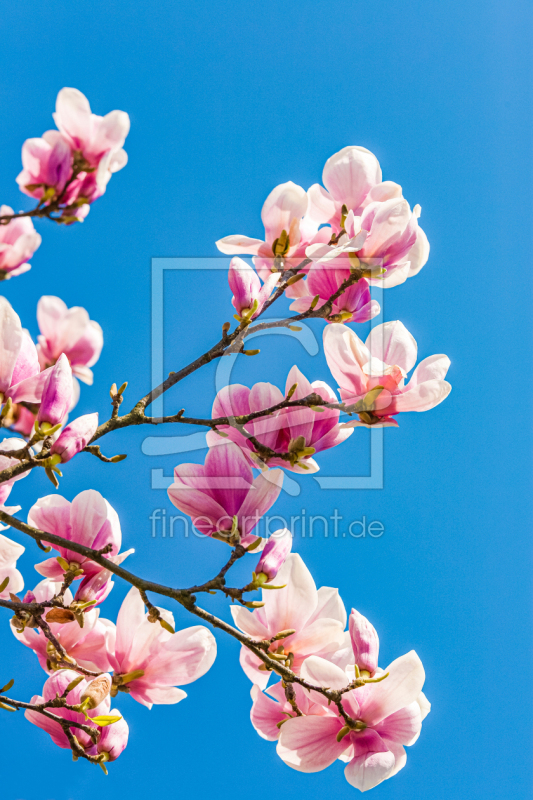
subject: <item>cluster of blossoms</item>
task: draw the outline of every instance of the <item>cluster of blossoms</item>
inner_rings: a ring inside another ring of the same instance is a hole
[[[216,658],[216,638],[203,624],[177,631],[172,613],[150,602],[147,591],[171,597],[196,616],[241,641],[240,665],[252,685],[251,723],[261,737],[274,742],[281,761],[298,771],[317,772],[341,760],[349,783],[364,792],[396,774],[406,763],[405,746],[415,743],[430,705],[422,691],[425,675],[419,656],[412,650],[383,669],[379,665],[379,638],[371,622],[353,608],[349,616],[336,588],[317,587],[286,528],[262,539],[258,524],[279,497],[286,471],[303,475],[318,472],[320,453],[343,443],[359,427],[397,426],[398,413],[430,410],[444,400],[452,387],[444,380],[450,363],[446,355],[433,355],[417,364],[417,343],[399,320],[374,326],[364,343],[347,323],[368,322],[381,312],[370,287],[392,288],[418,273],[427,261],[430,246],[418,223],[420,206],[410,207],[397,183],[383,181],[378,159],[363,147],[346,147],[326,161],[321,185],[306,190],[290,182],[274,188],[262,208],[265,240],[233,234],[216,243],[231,259],[228,276],[237,327],[224,323],[222,340],[185,372],[231,352],[254,355],[243,347],[258,318],[283,295],[297,314],[281,324],[314,317],[324,319],[324,353],[335,386],[319,378],[311,382],[293,365],[283,390],[268,382],[226,385],[215,397],[210,421],[177,416],[155,421],[144,413],[152,401],[181,378],[175,373],[119,418],[125,385],[111,387],[112,417],[99,428],[96,412],[67,422],[80,394],[79,380],[89,385],[104,342],[101,328],[82,307],[69,308],[59,297],[42,296],[36,311],[40,334],[35,344],[8,301],[0,297],[0,423],[18,434],[0,444],[0,520],[35,539],[51,555],[34,566],[42,580],[20,598],[25,582],[16,565],[25,548],[2,534],[0,538],[0,604],[12,610],[11,631],[35,655],[47,676],[41,693],[25,704],[5,696],[12,682],[0,690],[0,709],[24,708],[27,719],[48,733],[54,744],[103,767],[120,756],[128,742],[129,728],[121,712],[110,706],[120,692],[150,709],[155,704],[175,704],[187,697],[182,687],[204,676]],[[59,467],[84,450],[110,463],[125,456],[104,457],[93,442],[115,428],[146,423],[202,424],[208,428],[204,464],[179,463],[167,495],[173,505],[189,516],[198,532],[231,546],[231,556],[216,578],[192,589],[172,589],[140,579],[120,566],[135,550],[122,550],[121,523],[112,505],[96,490],[84,490],[71,501],[56,493],[38,499],[28,511],[26,525],[12,515],[21,508],[5,505],[16,481],[42,466],[57,490]],[[29,218],[40,215],[67,224],[86,217],[91,203],[103,194],[111,174],[126,165],[124,142],[129,130],[129,116],[117,110],[102,118],[92,114],[87,99],[74,88],[60,91],[54,118],[58,129],[24,143],[20,189],[39,202],[35,210],[14,215],[5,205],[0,211],[0,269],[4,278],[28,270],[27,260],[41,243]],[[196,595],[220,591],[230,599],[234,628],[196,605]],[[115,623],[99,614],[117,575],[132,584]],[[257,559],[248,584],[240,589],[227,586],[226,575],[236,561],[252,552]],[[262,600],[248,600],[247,594],[259,591]],[[252,255],[252,264],[237,256]],[[280,323],[258,323],[267,329]]]

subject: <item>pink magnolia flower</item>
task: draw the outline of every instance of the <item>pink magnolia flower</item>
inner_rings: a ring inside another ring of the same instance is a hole
[[[41,373],[36,348],[27,331],[22,329],[20,319],[9,303],[5,298],[0,297],[0,391],[1,395],[0,402],[5,402],[9,397],[15,403],[24,401],[30,403],[40,403],[43,389],[48,376],[47,371]]]
[[[70,408],[73,393],[72,370],[66,355],[62,353],[54,366],[49,369],[44,387],[37,417],[38,423],[46,423],[51,427],[63,422]]]
[[[324,351],[328,365],[340,388],[341,398],[349,405],[363,400],[372,389],[382,385],[383,389],[373,401],[371,410],[361,410],[359,420],[345,423],[346,427],[365,426],[398,426],[393,416],[401,412],[429,410],[443,401],[452,389],[444,379],[450,364],[448,357],[442,354],[429,357],[420,362],[406,385],[405,378],[416,362],[417,352],[416,341],[401,322],[395,321],[376,326],[371,332],[364,344],[350,328],[339,324],[330,325],[324,329]]]
[[[98,361],[103,345],[103,333],[99,324],[91,320],[86,310],[80,307],[68,308],[60,298],[53,296],[42,296],[37,305],[37,319],[41,333],[38,338],[37,349],[40,363],[42,368],[55,364],[62,353],[66,355],[70,363],[74,375],[86,384],[92,385],[93,374],[90,368]]]
[[[282,467],[295,472],[314,473],[320,468],[313,458],[313,454],[336,446],[348,438],[349,432],[339,425],[339,410],[326,408],[319,412],[307,406],[282,409],[269,416],[255,419],[243,427],[263,445],[280,454],[291,454],[291,461],[273,456],[265,462],[248,437],[234,427],[221,425],[219,429],[241,448],[254,466]],[[338,403],[338,398],[328,385],[320,380],[310,383],[297,367],[293,365],[286,380],[285,395],[275,386],[269,383],[256,383],[252,389],[239,384],[224,387],[216,396],[212,411],[214,418],[246,415],[272,407],[283,401],[293,386],[298,385],[290,400],[295,401],[316,393],[327,403]],[[208,445],[219,447],[220,436],[211,430],[206,437]]]
[[[272,533],[265,546],[255,569],[257,580],[267,583],[274,579],[285,562],[292,549],[292,534],[287,528]]]
[[[339,258],[327,263],[318,262],[312,265],[305,280],[299,282],[292,287],[299,296],[290,306],[291,310],[301,313],[308,310],[315,297],[319,298],[316,307],[319,308],[330,299],[350,276],[350,266],[346,255],[344,266]],[[362,278],[350,286],[333,302],[331,316],[338,322],[366,322],[378,315],[380,311],[380,304],[371,298],[369,285],[366,279]]]
[[[20,572],[16,567],[16,563],[25,551],[25,548],[21,545],[0,534],[0,587],[7,577],[9,582],[0,593],[0,598],[5,599],[9,598],[10,593],[16,594],[24,588],[24,581]]]
[[[31,508],[28,515],[28,524],[40,529],[93,549],[99,550],[110,544],[112,549],[103,557],[118,565],[135,550],[131,549],[119,554],[122,539],[119,519],[116,512],[100,493],[94,490],[86,490],[77,495],[71,503],[60,495],[49,495],[38,500]],[[105,569],[89,559],[67,548],[52,545],[69,564],[76,564],[78,569],[83,570],[83,575],[91,577]],[[62,581],[65,571],[56,558],[49,558],[34,567],[44,577]]]
[[[413,744],[421,733],[422,711],[418,701],[425,678],[423,666],[416,653],[413,651],[393,661],[387,669],[388,676],[379,683],[370,684],[344,693],[342,700],[344,708],[355,723],[351,730],[333,702],[329,706],[327,698],[317,692],[311,692],[312,700],[323,706],[323,713],[318,715],[293,716],[282,724],[277,750],[278,754],[287,765],[302,772],[315,772],[323,770],[339,758],[347,762],[345,777],[351,785],[363,791],[370,789],[397,773],[405,765],[406,757],[404,746]],[[314,656],[306,660],[302,666],[301,675],[312,684],[337,689],[345,688],[350,682],[342,669],[321,658]]]
[[[116,760],[127,746],[129,734],[129,728],[125,719],[122,716],[118,721],[101,729],[101,734],[97,744],[97,752],[101,755],[105,755],[104,762],[110,762]],[[120,712],[113,708],[110,712],[110,716],[119,716]]]
[[[110,699],[108,695],[96,708],[87,710],[88,721],[84,714],[62,708],[52,708],[52,713],[64,719],[93,727],[101,734],[97,746],[93,742],[92,738],[78,727],[70,727],[71,731],[85,750],[90,755],[97,755],[104,752],[109,752],[106,748],[111,746],[110,742],[114,740],[113,751],[114,758],[126,747],[127,737],[127,728],[122,725],[119,731],[119,735],[107,733],[107,727],[100,727],[90,719],[103,715],[121,716],[117,710],[110,711]],[[34,696],[31,700],[32,704],[38,704],[48,700],[54,700],[57,694],[61,696],[71,682],[78,677],[78,673],[72,670],[62,670],[47,678],[43,688],[43,696]],[[66,749],[70,749],[69,741],[60,724],[33,710],[25,710],[25,717],[33,724],[47,732],[57,746]],[[83,694],[89,682],[84,678],[76,687],[67,694],[66,700],[69,705],[78,705]],[[119,737],[122,743],[121,747],[117,746]],[[111,728],[121,723],[117,722],[110,726]],[[114,760],[110,757],[104,760]]]
[[[289,718],[295,716],[294,709],[287,699],[283,685],[281,681],[263,691],[256,685],[252,686],[251,695],[253,703],[250,716],[252,724],[258,734],[264,739],[270,741],[275,741],[279,739],[282,724]],[[293,686],[297,705],[303,715],[324,716],[328,713],[320,702],[316,702],[311,694],[298,684],[294,682]]]
[[[0,225],[0,271],[5,273],[4,278],[17,276],[31,269],[31,265],[27,263],[41,244],[41,236],[35,231],[32,220],[26,216],[11,221],[6,225]],[[0,217],[13,214],[13,209],[3,204],[0,208]]]
[[[296,631],[270,645],[270,651],[286,654],[292,669],[298,674],[305,659],[314,654],[328,655],[334,653],[344,642],[344,630],[346,622],[346,612],[337,590],[329,587],[321,587],[318,591],[309,571],[299,555],[293,553],[288,557],[276,576],[276,584],[286,585],[284,589],[262,591],[264,607],[250,611],[243,607],[234,605],[230,609],[237,627],[252,638],[258,640],[268,639],[283,631]],[[260,668],[263,662],[244,646],[241,648],[240,663],[247,677],[261,689],[265,689],[271,673]]]
[[[172,503],[179,509],[190,516],[196,529],[205,535],[234,540],[240,539],[241,545],[249,545],[258,538],[252,534],[260,519],[270,508],[276,500],[281,489],[283,474],[281,470],[272,470],[254,479],[250,465],[240,448],[231,442],[225,442],[209,449],[203,466],[195,464],[181,464],[174,469],[174,483],[168,488],[168,495]],[[237,531],[234,525],[234,517],[237,517]]]
[[[230,235],[216,242],[219,251],[228,254],[250,254],[258,257],[255,262],[259,274],[265,281],[270,274],[276,257],[281,260],[278,265],[283,268],[295,267],[304,258],[306,246],[312,242],[328,242],[330,237],[330,230],[318,231],[319,223],[315,223],[305,216],[308,204],[307,194],[303,188],[290,181],[276,187],[268,196],[262,208],[261,216],[265,229],[265,240],[254,239],[243,235]]]
[[[110,669],[106,648],[106,635],[112,623],[99,617],[99,609],[93,608],[83,612],[83,628],[77,620],[64,623],[49,621],[48,623],[52,632],[69,656],[81,667],[88,670],[105,672]],[[41,630],[26,627],[21,633],[11,624],[12,631],[17,639],[35,653],[42,668],[51,675],[56,668],[55,663],[59,656]],[[59,592],[62,582],[45,579],[23,598],[25,602],[47,602]],[[72,593],[67,588],[64,599],[65,608],[73,603]],[[47,618],[50,611],[43,615]]]
[[[50,452],[52,456],[59,456],[60,462],[64,463],[70,460],[72,457],[85,448],[92,438],[98,426],[98,413],[84,415],[74,420],[63,429],[51,448]]]
[[[369,266],[381,266],[387,269],[387,273],[383,278],[371,281],[383,287],[395,286],[418,273],[427,261],[429,253],[429,244],[424,233],[416,223],[421,209],[417,205],[412,213],[402,194],[402,190],[399,185],[390,181],[383,182],[380,166],[375,156],[364,147],[350,146],[333,155],[326,163],[323,174],[323,181],[327,191],[316,183],[308,191],[309,201],[308,215],[313,221],[330,225],[333,232],[338,234],[343,228],[351,238],[358,230],[368,231],[367,241],[357,256]],[[344,237],[339,240],[339,244],[343,243]]]
[[[230,263],[228,278],[229,284],[233,294],[232,303],[239,317],[248,321],[254,319],[262,310],[265,303],[270,297],[280,278],[280,273],[272,273],[267,277],[263,286],[256,272],[247,262],[239,258],[233,258]]]
[[[116,629],[110,629],[107,642],[109,659],[114,671],[114,684],[125,688],[136,701],[150,708],[155,704],[176,704],[188,695],[176,685],[185,685],[199,679],[210,669],[216,657],[216,641],[208,629],[203,626],[194,626],[171,634],[157,622],[152,624],[145,613],[143,601],[138,590],[134,586],[125,598],[118,615]],[[174,628],[173,614],[163,609],[158,609],[163,620]]]
[[[103,570],[93,575],[88,575],[82,579],[74,597],[74,601],[78,603],[92,603],[93,607],[101,604],[109,595],[115,583],[111,579],[113,574],[108,570]]]
[[[48,191],[49,200],[61,194],[72,172],[71,164],[72,160],[70,145],[59,132],[50,130],[44,133],[42,138],[31,138],[25,141],[22,148],[22,159],[23,169],[16,179],[22,192],[29,196],[39,199]],[[50,190],[55,190],[53,196]]]
[[[375,629],[366,617],[353,608],[349,618],[349,630],[353,654],[355,662],[359,669],[368,672],[371,677],[374,674],[378,666],[379,646],[379,638]]]

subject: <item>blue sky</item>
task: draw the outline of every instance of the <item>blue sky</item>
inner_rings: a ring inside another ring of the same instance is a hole
[[[57,294],[70,305],[84,305],[104,329],[105,344],[92,387],[83,387],[78,411],[109,413],[108,386],[128,380],[126,407],[150,389],[151,265],[152,257],[215,257],[217,238],[239,232],[261,237],[260,207],[273,186],[290,179],[306,187],[320,180],[324,160],[347,144],[361,144],[377,154],[385,177],[400,183],[409,202],[422,204],[422,223],[432,245],[430,260],[419,276],[385,294],[385,318],[402,320],[418,341],[420,358],[443,351],[451,357],[452,395],[432,413],[404,415],[398,430],[385,430],[384,490],[321,491],[313,478],[301,479],[299,496],[283,494],[275,508],[283,515],[306,513],[383,522],[382,538],[296,538],[295,545],[320,585],[338,586],[348,608],[354,606],[369,617],[381,635],[383,665],[414,647],[424,662],[432,711],[402,773],[372,791],[375,798],[488,799],[528,796],[531,783],[531,301],[531,7],[525,2],[348,2],[192,3],[95,0],[84,8],[51,0],[42,5],[23,0],[2,9],[0,104],[0,203],[29,208],[15,183],[23,140],[49,129],[57,91],[64,85],[82,89],[97,114],[119,107],[131,115],[127,168],[115,176],[83,225],[65,229],[39,222],[43,242],[29,274],[1,286],[28,328],[36,335],[35,305],[42,294]],[[339,764],[313,777],[294,772],[277,760],[274,746],[258,738],[249,723],[249,683],[239,669],[237,644],[217,634],[220,655],[209,674],[188,688],[189,698],[175,707],[142,708],[125,696],[119,706],[131,725],[130,745],[107,777],[86,763],[75,763],[19,714],[0,716],[3,757],[2,795],[9,800],[79,800],[93,791],[139,800],[155,790],[159,794],[243,800],[258,791],[353,797]],[[102,492],[120,514],[125,544],[137,548],[130,568],[177,586],[212,577],[226,555],[221,544],[194,539],[151,537],[150,513],[156,508],[172,509],[164,490],[151,488],[152,469],[169,476],[177,460],[203,460],[203,450],[180,456],[144,456],[143,440],[172,432],[135,430],[109,436],[104,451],[130,454],[121,465],[105,465],[83,454],[67,467],[60,491],[69,499],[91,486]],[[224,273],[169,272],[164,291],[165,370],[178,369],[213,343],[232,311]],[[265,378],[281,386],[294,362],[312,379],[329,379],[323,354],[311,355],[296,341],[265,336],[260,357],[237,361],[232,378],[247,384]],[[13,640],[5,619],[0,682],[15,676],[17,698],[40,692],[44,676],[32,654]],[[210,366],[168,394],[166,412],[185,406],[190,415],[209,414],[216,370]],[[366,474],[369,465],[367,432],[357,431],[345,445],[320,457],[323,474]],[[35,498],[52,490],[44,475],[33,475],[12,492],[24,515]],[[32,566],[41,554],[30,542],[22,562],[28,587],[37,581]],[[113,620],[127,587],[118,584],[103,612]],[[208,607],[229,619],[226,604],[212,597]],[[179,626],[193,624],[185,611],[175,610]],[[320,342],[321,323],[309,326]]]

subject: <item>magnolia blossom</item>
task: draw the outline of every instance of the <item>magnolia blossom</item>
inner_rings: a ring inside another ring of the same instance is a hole
[[[426,411],[441,403],[451,391],[451,386],[444,379],[450,364],[448,357],[441,354],[426,358],[418,365],[406,385],[405,378],[416,362],[417,352],[416,341],[401,322],[395,321],[376,326],[371,332],[364,344],[350,328],[339,324],[330,325],[324,329],[324,351],[328,365],[340,388],[341,398],[350,405],[358,402],[359,420],[345,423],[345,427],[364,426],[397,426],[394,415],[407,411]],[[383,387],[381,391],[367,394],[377,387]]]
[[[250,254],[256,256],[255,262],[259,275],[266,281],[273,267],[277,271],[274,260],[277,256],[280,268],[294,267],[304,259],[307,245],[316,242],[329,242],[330,230],[318,230],[319,224],[306,216],[308,201],[307,194],[303,188],[290,181],[276,187],[268,196],[262,208],[261,216],[265,230],[265,240],[255,239],[242,235],[230,235],[216,242],[218,249],[225,254]]]
[[[64,463],[70,460],[72,457],[85,448],[92,438],[98,426],[98,413],[84,415],[76,419],[64,428],[52,446],[50,452],[52,456],[58,456],[60,462]]]
[[[128,158],[122,147],[129,131],[130,123],[128,115],[121,111],[113,111],[103,117],[92,114],[87,98],[78,89],[64,88],[58,94],[54,119],[59,130],[46,131],[41,138],[31,138],[24,143],[22,151],[23,170],[16,179],[25,194],[38,198],[46,204],[59,201],[64,215],[82,220],[88,213],[90,204],[104,193],[112,174],[124,167]]]
[[[281,489],[283,474],[281,470],[270,470],[254,479],[250,464],[239,447],[231,442],[225,442],[209,449],[203,466],[195,464],[181,464],[174,469],[174,482],[168,489],[168,496],[176,507],[191,517],[194,525],[204,535],[234,541],[239,540],[245,547],[258,539],[251,534],[261,518],[275,502]]]
[[[63,708],[54,708],[52,713],[64,719],[93,727],[100,734],[97,745],[90,736],[78,727],[69,728],[88,755],[109,754],[104,760],[114,760],[126,746],[128,734],[127,725],[122,724],[118,730],[113,734],[105,728],[98,725],[91,720],[100,716],[121,716],[119,711],[110,709],[110,700],[109,695],[95,708],[87,710],[88,720],[84,714]],[[34,696],[31,700],[31,704],[39,704],[45,701],[55,699],[57,695],[61,696],[72,681],[79,677],[78,673],[72,670],[62,670],[48,678],[43,687],[43,696]],[[66,749],[70,749],[70,743],[61,725],[36,711],[26,709],[25,717],[33,724],[47,732],[57,746]],[[66,702],[70,705],[78,705],[89,683],[85,678],[66,695]],[[110,726],[119,725],[120,720]]]
[[[48,374],[46,370],[41,372],[36,348],[32,341],[28,332],[22,329],[20,319],[9,303],[5,298],[0,297],[0,383],[1,403],[10,397],[13,402],[39,403]]]
[[[280,466],[295,472],[314,473],[320,468],[312,457],[315,453],[334,447],[347,439],[350,433],[339,425],[339,410],[327,408],[318,411],[306,406],[282,409],[268,416],[255,419],[244,426],[245,430],[263,445],[280,454],[290,454],[290,461],[277,457],[266,458],[262,453],[257,454],[254,444],[237,427],[221,425],[219,429],[240,446],[254,466]],[[292,401],[300,400],[312,394],[318,395],[327,403],[338,403],[338,398],[329,386],[320,380],[310,383],[297,367],[293,365],[286,380],[285,395],[275,386],[269,383],[257,383],[251,388],[237,384],[224,387],[217,395],[212,408],[213,417],[233,417],[267,409],[283,402],[296,383],[296,388],[291,397]],[[218,434],[209,431],[206,438],[209,446],[219,446],[220,438]]]
[[[280,278],[280,273],[272,273],[266,277],[263,287],[256,272],[247,262],[239,258],[233,258],[230,263],[228,278],[229,284],[233,293],[232,302],[239,318],[249,322],[261,312],[265,303],[270,297]]]
[[[383,287],[394,286],[417,274],[427,261],[429,250],[427,238],[416,222],[421,209],[417,205],[412,212],[407,202],[403,199],[401,186],[390,181],[383,182],[381,169],[375,156],[364,147],[349,146],[334,154],[326,163],[323,173],[323,180],[326,190],[316,184],[309,189],[308,215],[314,222],[329,224],[336,235],[345,230],[348,237],[353,237],[360,231],[368,233],[362,248],[356,248],[359,259],[371,267],[379,266],[387,269],[387,274],[379,280],[371,281]],[[326,247],[319,252],[307,252],[308,257],[325,256]],[[342,245],[346,239],[342,236],[337,243]]]
[[[22,192],[37,199],[42,199],[45,194],[48,200],[60,195],[72,173],[71,163],[72,158],[70,145],[58,131],[51,130],[44,133],[42,138],[31,138],[25,141],[22,148],[22,159],[23,169],[16,179]]]
[[[323,709],[319,715],[313,712],[302,716],[292,716],[282,724],[277,749],[278,754],[287,765],[302,772],[315,772],[323,770],[339,758],[347,763],[344,775],[350,784],[362,791],[368,790],[395,774],[405,765],[406,757],[404,746],[414,744],[420,733],[422,720],[428,710],[427,702],[421,693],[425,677],[423,666],[416,653],[412,651],[390,663],[385,672],[388,676],[377,683],[370,683],[341,695],[343,707],[353,721],[352,727],[347,726],[336,705],[318,692],[311,692],[311,699]],[[310,683],[332,689],[344,689],[349,683],[349,679],[343,670],[322,658],[313,655],[302,664],[301,676]]]
[[[322,587],[317,590],[313,578],[299,555],[292,553],[276,575],[276,584],[285,585],[282,589],[262,591],[264,607],[250,611],[243,607],[234,605],[230,606],[234,621],[238,628],[255,640],[269,639],[282,631],[295,631],[271,644],[270,651],[285,654],[292,669],[298,674],[305,659],[314,654],[329,656],[338,650],[344,643],[344,630],[346,622],[346,611],[336,588]],[[240,661],[242,668],[251,681],[262,689],[266,687],[271,673],[262,669],[263,662],[244,646],[241,649]]]
[[[251,693],[253,703],[250,715],[252,724],[258,734],[264,739],[270,741],[275,741],[279,739],[282,724],[296,714],[291,703],[287,700],[283,683],[280,681],[262,692],[257,684],[252,686]],[[315,701],[315,692],[313,696],[297,683],[292,683],[298,708],[303,715],[325,716],[327,712],[322,703]]]
[[[110,544],[112,549],[103,557],[118,565],[135,550],[131,549],[119,554],[122,538],[120,524],[117,513],[98,491],[86,490],[77,495],[71,503],[60,495],[49,495],[38,500],[31,508],[28,515],[28,524],[41,530],[61,536],[70,541],[98,550]],[[52,545],[59,553],[61,558],[82,572],[85,577],[90,577],[106,569],[95,562],[64,547]],[[56,558],[49,558],[34,567],[43,576],[56,580],[62,580],[65,570]]]
[[[39,247],[42,240],[40,234],[36,232],[31,219],[26,216],[9,221],[6,225],[0,225],[0,272],[6,273],[4,277],[14,277],[30,270],[31,266],[28,261]],[[0,216],[13,215],[13,209],[3,204],[0,208]]]
[[[199,679],[210,669],[216,657],[216,641],[208,629],[202,626],[196,626],[171,633],[157,622],[152,622],[145,613],[143,601],[138,590],[134,586],[125,598],[118,615],[116,628],[109,628],[107,643],[109,660],[114,673],[113,681],[115,687],[123,687],[135,700],[149,708],[154,704],[176,704],[188,695],[176,685],[185,685]],[[174,628],[173,614],[160,608],[159,613],[166,624]]]
[[[301,313],[308,310],[316,297],[318,297],[317,308],[319,308],[330,299],[351,275],[349,264],[342,265],[339,258],[327,263],[316,262],[310,269],[307,277],[304,281],[300,281],[293,286],[293,297],[297,295],[297,299],[290,306],[291,310]],[[326,321],[359,322],[366,322],[378,315],[380,311],[380,304],[371,298],[369,284],[365,279],[361,278],[346,289],[333,303],[330,318]]]
[[[53,634],[64,649],[67,655],[83,668],[93,671],[108,671],[110,667],[106,649],[106,635],[112,623],[99,617],[99,609],[93,608],[83,611],[83,628],[76,618],[66,622],[56,622],[47,619],[48,615],[54,616],[54,610],[48,610],[44,615]],[[40,629],[27,627],[21,632],[11,623],[12,631],[17,639],[35,653],[42,668],[50,674],[56,669],[60,656]],[[28,592],[24,598],[24,602],[48,602],[60,591],[62,582],[45,579],[38,584],[32,592]],[[67,609],[73,602],[72,594],[68,588],[64,596],[64,605]]]
[[[70,408],[73,394],[72,369],[64,352],[59,358],[54,366],[49,369],[46,381],[43,388],[41,402],[37,416],[37,422],[54,426],[63,422]]]
[[[286,528],[273,533],[268,540],[262,552],[259,560],[255,569],[256,581],[265,583],[273,580],[285,562],[292,548],[292,533]]]
[[[103,345],[103,331],[97,322],[90,320],[88,313],[84,308],[78,307],[69,308],[60,298],[53,296],[42,296],[37,305],[37,319],[41,333],[38,337],[37,349],[40,363],[42,368],[55,364],[63,352],[67,356],[75,376],[85,383],[91,385],[93,381],[93,374],[90,368],[98,361]]]
[[[0,534],[0,587],[8,577],[9,581],[0,593],[0,598],[7,599],[11,593],[16,594],[24,588],[24,581],[20,572],[16,567],[16,563],[25,551],[24,547]]]

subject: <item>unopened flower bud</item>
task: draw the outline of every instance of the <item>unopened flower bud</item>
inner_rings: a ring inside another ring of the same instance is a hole
[[[44,386],[41,402],[37,418],[38,424],[47,424],[53,427],[61,423],[67,415],[72,399],[72,370],[66,355],[62,353],[54,366],[50,370]]]
[[[102,761],[112,761],[116,760],[126,747],[128,742],[129,730],[128,725],[122,716],[118,721],[101,729],[101,734],[97,744],[98,753],[103,756]],[[120,716],[120,712],[116,710],[110,710],[110,716]]]
[[[86,708],[95,709],[109,695],[112,684],[112,680],[109,674],[103,673],[88,684],[80,698],[80,703],[85,705]]]
[[[94,434],[98,426],[98,413],[94,413],[79,417],[64,428],[57,440],[52,446],[51,451],[52,456],[59,456],[62,463],[69,461],[72,457],[85,448],[88,443]]]
[[[356,665],[362,670],[366,670],[372,676],[378,666],[379,644],[379,639],[376,631],[370,622],[362,615],[354,609],[352,609],[349,620],[349,631]]]
[[[292,537],[289,529],[283,529],[273,533],[269,539],[262,553],[255,570],[256,576],[262,573],[267,576],[267,580],[270,581],[275,577],[291,551],[292,545]]]

